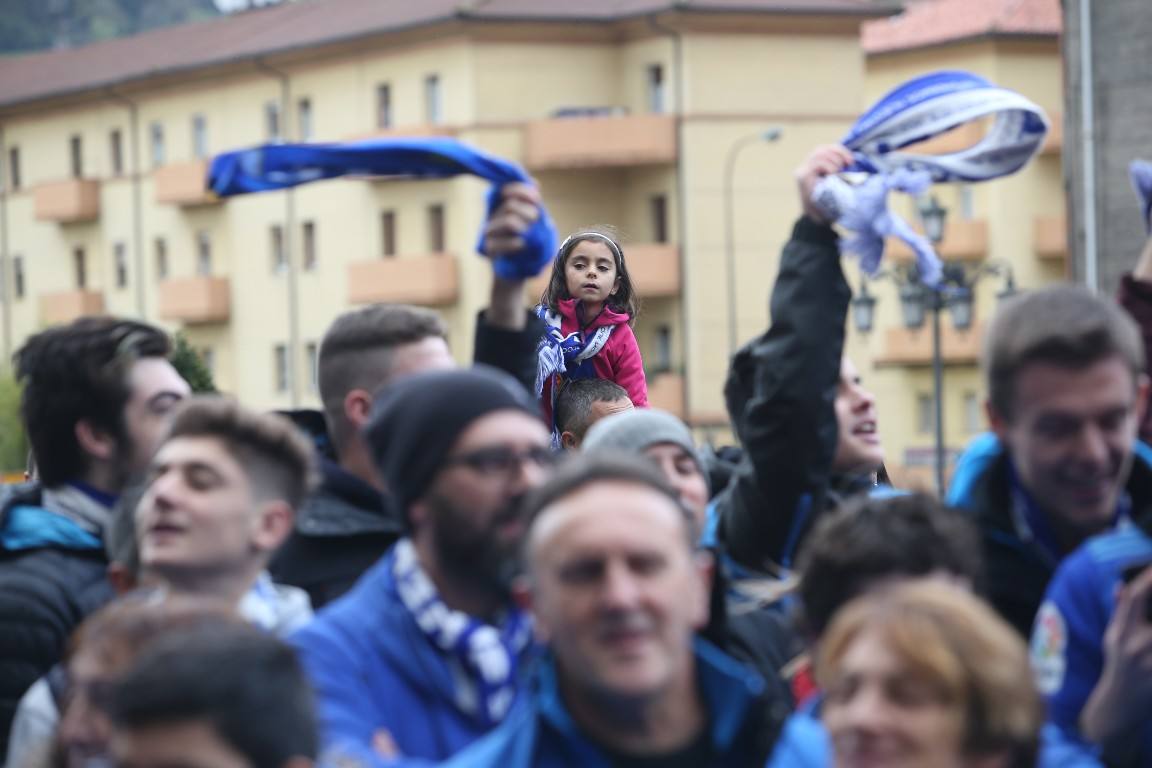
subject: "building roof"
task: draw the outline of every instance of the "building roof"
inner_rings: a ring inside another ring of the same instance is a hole
[[[904,13],[864,24],[862,36],[863,47],[868,55],[924,47],[943,43],[991,35],[1023,35],[1052,36],[1059,35],[1062,29],[1062,13],[1060,0],[919,0],[909,3]]]
[[[717,13],[829,14],[874,17],[891,13],[891,4],[869,0],[303,0],[168,28],[68,50],[56,50],[0,59],[0,107],[124,84],[154,76],[243,61],[295,50],[457,20],[504,21],[583,21],[604,23],[665,11],[689,11]]]

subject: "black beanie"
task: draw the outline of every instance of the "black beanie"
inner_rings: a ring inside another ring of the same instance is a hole
[[[373,412],[364,434],[373,462],[406,519],[408,506],[424,494],[460,434],[474,421],[495,411],[516,410],[540,419],[540,407],[519,382],[499,370],[485,366],[477,366],[470,369],[426,372],[403,377],[378,395],[373,406]]]

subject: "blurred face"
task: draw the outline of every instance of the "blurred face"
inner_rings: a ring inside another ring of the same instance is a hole
[[[263,505],[257,502],[248,475],[219,439],[208,437],[177,437],[164,443],[153,461],[148,488],[137,508],[137,532],[140,537],[142,566],[162,576],[180,572],[202,572],[207,569],[232,571],[250,567],[258,553],[274,548],[280,541],[270,542],[262,526]]]
[[[851,642],[833,670],[823,709],[823,718],[833,744],[836,768],[956,768],[967,765],[961,755],[963,724],[961,712],[943,701],[937,690],[930,682],[919,679],[891,650],[876,629],[865,629]]]
[[[705,622],[707,614],[707,582],[687,540],[683,512],[657,491],[633,483],[607,481],[590,484],[560,500],[541,513],[530,547],[530,569],[533,579],[533,608],[539,630],[556,654],[566,695],[590,694],[595,698],[650,699],[683,685],[693,674],[691,647],[693,632]]]
[[[208,722],[200,720],[187,720],[133,729],[119,729],[112,735],[112,749],[116,765],[120,768],[252,768],[252,763],[223,740]]]
[[[440,568],[481,581],[505,591],[517,565],[517,555],[528,526],[521,509],[522,497],[546,478],[554,461],[549,433],[540,420],[518,411],[496,411],[475,421],[461,434],[428,492],[410,511],[418,536],[428,536]]]
[[[842,360],[840,378],[835,404],[838,429],[838,440],[833,463],[833,471],[839,473],[870,473],[879,470],[884,457],[879,438],[874,395],[862,386],[860,375],[852,361],[845,356]]]
[[[130,443],[126,469],[128,475],[140,473],[146,469],[162,438],[174,408],[191,393],[189,386],[166,359],[155,357],[147,357],[136,360],[129,373],[130,398],[125,407],[124,420]]]
[[[1132,449],[1145,396],[1146,382],[1135,383],[1130,369],[1118,358],[1111,358],[1081,369],[1064,368],[1040,361],[1023,368],[1015,377],[1014,412],[1010,420],[990,410],[992,427],[1011,452],[1014,465],[1025,488],[1065,535],[1067,546],[1074,546],[1087,536],[1107,528],[1113,520],[1117,501],[1131,467]]]
[[[68,768],[85,768],[89,761],[106,757],[111,726],[105,711],[110,687],[127,666],[129,658],[111,658],[88,649],[80,649],[68,664],[69,691],[63,705],[57,735]]]
[[[583,300],[585,305],[602,306],[618,286],[619,281],[614,254],[610,246],[600,240],[587,240],[579,242],[570,252],[565,265],[564,276],[569,295],[573,298]]]
[[[709,498],[708,484],[696,457],[678,444],[663,443],[650,446],[644,450],[644,455],[657,465],[680,497],[681,501],[692,513],[698,530],[703,530]]]

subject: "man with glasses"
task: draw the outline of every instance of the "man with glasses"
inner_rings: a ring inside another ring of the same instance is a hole
[[[533,650],[531,621],[511,600],[511,582],[518,570],[518,552],[527,527],[519,502],[525,493],[543,482],[553,461],[548,430],[540,419],[537,403],[517,381],[493,369],[479,367],[469,370],[427,372],[402,378],[377,398],[365,437],[375,465],[402,512],[407,534],[348,592],[293,638],[318,697],[325,761],[379,764],[402,758],[445,760],[502,721],[521,692],[526,663]]]

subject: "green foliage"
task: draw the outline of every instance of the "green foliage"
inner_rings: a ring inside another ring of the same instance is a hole
[[[0,375],[0,471],[9,472],[18,472],[26,468],[27,456],[27,443],[19,412],[21,390],[20,386],[10,374]]]
[[[174,348],[170,360],[172,365],[189,384],[194,393],[216,393],[216,389],[211,374],[200,355],[196,352],[182,333],[176,333]]]
[[[0,53],[24,53],[43,49],[74,47],[112,38],[135,34],[156,28],[218,16],[219,12],[212,0],[55,0],[51,2],[14,2],[10,0],[0,0]]]

